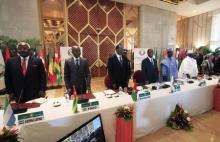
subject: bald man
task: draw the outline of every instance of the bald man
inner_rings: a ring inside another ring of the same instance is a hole
[[[10,96],[11,100],[15,100],[18,103],[23,103],[30,100],[45,96],[46,82],[46,74],[44,66],[41,59],[30,56],[30,46],[29,44],[24,42],[20,42],[19,44],[18,42],[17,48],[18,56],[11,58],[6,62],[5,67],[5,80],[6,90],[7,92]]]
[[[76,46],[74,46],[73,48],[72,46],[72,51],[73,57],[68,59],[65,61],[64,70],[64,79],[66,88],[69,95],[72,94],[73,88],[74,85],[77,93],[78,94],[85,94],[88,89],[88,92],[92,91],[91,90],[90,83],[91,77],[88,63],[87,59],[83,58],[80,57],[81,53],[80,48]]]

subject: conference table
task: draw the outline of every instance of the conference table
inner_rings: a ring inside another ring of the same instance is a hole
[[[20,132],[20,136],[24,139],[21,141],[28,142],[53,142],[58,140],[84,123],[89,120],[97,114],[101,114],[104,129],[105,137],[107,142],[115,142],[116,120],[115,112],[119,106],[128,105],[133,106],[135,111],[134,116],[134,135],[135,139],[136,139],[153,132],[165,126],[168,118],[170,114],[174,109],[176,104],[182,105],[184,109],[188,111],[192,116],[200,114],[210,110],[213,108],[213,88],[216,86],[218,79],[214,79],[212,80],[206,80],[207,85],[202,87],[198,86],[199,81],[196,81],[192,84],[187,84],[181,85],[181,91],[173,93],[170,93],[170,88],[151,91],[151,96],[152,97],[135,102],[134,103],[130,95],[124,94],[119,95],[119,97],[115,98],[107,98],[103,92],[94,93],[95,99],[99,101],[99,108],[92,110],[87,111],[83,111],[79,108],[80,113],[73,113],[72,108],[72,102],[67,102],[64,97],[58,98],[53,98],[49,99],[38,108],[29,109],[28,112],[44,111],[44,120],[26,124],[18,126]],[[61,106],[57,107],[53,107],[53,102],[57,101],[61,102]]]

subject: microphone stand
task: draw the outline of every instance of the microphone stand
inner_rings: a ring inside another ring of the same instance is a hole
[[[20,104],[19,106],[21,98],[24,92],[24,89],[22,89],[19,96],[18,102],[16,104],[16,108],[17,109],[13,110],[14,114],[23,113],[27,111],[27,108],[22,108],[24,107],[20,108]]]

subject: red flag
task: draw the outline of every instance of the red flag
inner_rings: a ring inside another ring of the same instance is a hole
[[[10,52],[8,48],[6,48],[5,53],[5,63],[10,57]]]
[[[135,80],[134,82],[133,90],[136,94],[137,92],[137,84]]]
[[[73,87],[73,91],[72,92],[71,99],[75,99],[74,98],[78,97],[77,94],[75,87],[74,85]]]

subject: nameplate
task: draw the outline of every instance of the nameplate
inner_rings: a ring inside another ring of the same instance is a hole
[[[23,114],[18,115],[18,123],[19,125],[23,124],[32,123],[30,122],[40,121],[44,119],[44,116],[43,111],[37,111],[39,112],[35,112]]]
[[[171,85],[171,93],[175,93],[176,92],[181,91],[181,88],[179,84],[175,84]]]
[[[181,91],[181,88],[179,84],[175,84],[174,86],[175,92]]]
[[[138,95],[138,100],[142,100],[148,98],[150,98],[150,92],[148,91],[140,91],[136,94]]]
[[[99,107],[99,101],[92,101],[94,102],[90,102],[82,103],[81,106],[82,110],[85,111],[96,109]]]

